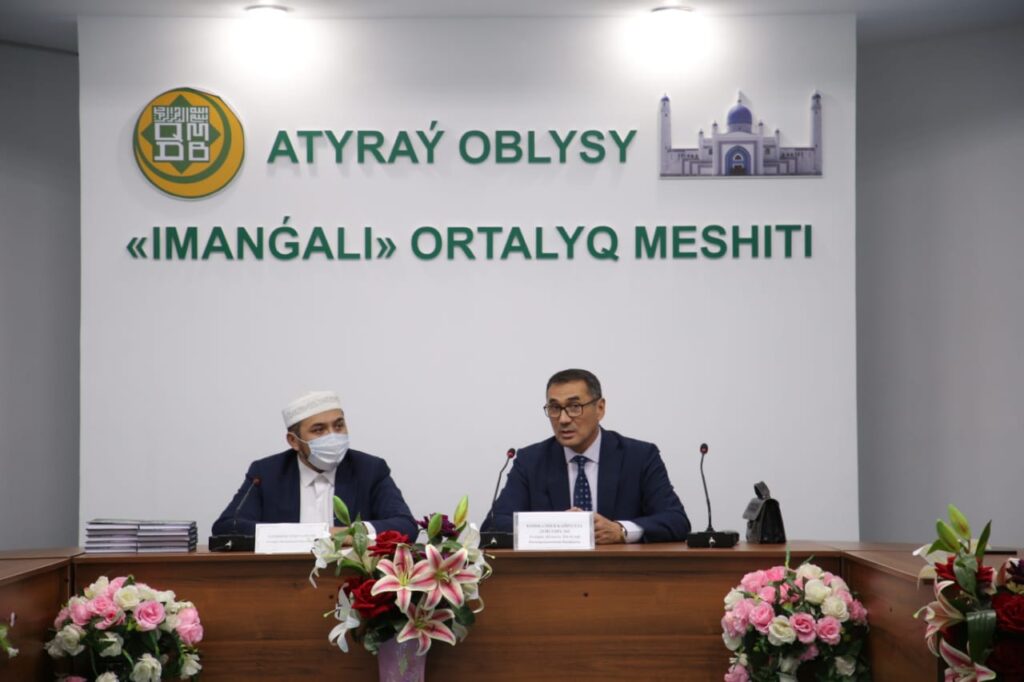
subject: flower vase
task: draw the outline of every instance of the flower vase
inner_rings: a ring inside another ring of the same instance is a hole
[[[424,682],[426,655],[421,656],[417,655],[418,641],[414,639],[399,643],[396,639],[392,638],[380,644],[377,655],[379,668],[379,682]]]

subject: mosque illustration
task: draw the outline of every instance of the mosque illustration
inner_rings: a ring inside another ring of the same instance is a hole
[[[811,96],[811,145],[803,147],[781,147],[779,129],[772,135],[765,135],[763,121],[759,121],[755,131],[751,109],[744,105],[740,94],[735,105],[728,111],[725,132],[720,131],[717,121],[712,124],[710,136],[706,136],[702,128],[698,133],[697,148],[672,148],[670,99],[666,94],[661,100],[660,141],[660,175],[664,177],[695,176],[822,176],[822,111],[820,94],[816,92]]]

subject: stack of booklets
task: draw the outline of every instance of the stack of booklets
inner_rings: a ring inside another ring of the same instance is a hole
[[[85,553],[136,553],[159,552],[188,552],[195,551],[197,543],[197,527],[195,521],[179,521],[120,519],[93,519],[86,524]]]

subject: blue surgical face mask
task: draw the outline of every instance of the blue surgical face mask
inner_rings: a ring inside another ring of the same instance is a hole
[[[310,450],[309,457],[309,463],[316,468],[325,471],[333,470],[339,465],[349,448],[349,434],[333,432],[310,441],[299,440],[307,444]]]

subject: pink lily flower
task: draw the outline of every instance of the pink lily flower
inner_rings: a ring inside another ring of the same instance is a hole
[[[370,594],[377,595],[384,592],[396,592],[396,604],[403,613],[408,613],[413,592],[425,592],[431,589],[435,581],[432,575],[432,570],[428,562],[424,560],[414,564],[409,546],[402,544],[397,546],[394,560],[383,559],[377,564],[377,569],[384,574],[373,586]]]
[[[456,607],[463,605],[465,598],[462,583],[475,584],[479,578],[476,572],[466,568],[468,553],[465,547],[445,559],[434,545],[427,544],[426,549],[426,561],[429,566],[429,575],[430,583],[422,606],[426,609],[434,609],[443,598]]]
[[[456,639],[454,634],[444,621],[454,619],[454,612],[449,609],[427,609],[417,606],[406,624],[396,636],[396,641],[400,643],[406,641],[414,639],[418,640],[418,645],[417,655],[423,655],[427,653],[434,639],[455,645]]]
[[[923,613],[927,625],[925,635],[926,641],[930,651],[937,657],[941,655],[938,649],[938,643],[941,639],[940,634],[946,628],[952,625],[963,621],[966,617],[953,606],[943,593],[946,588],[956,584],[952,581],[942,581],[935,584],[934,589],[936,600],[919,610],[915,617]]]
[[[945,682],[985,682],[996,679],[996,674],[990,669],[982,664],[973,662],[969,656],[963,652],[948,644],[944,639],[939,644],[942,657],[950,667],[945,672]]]

